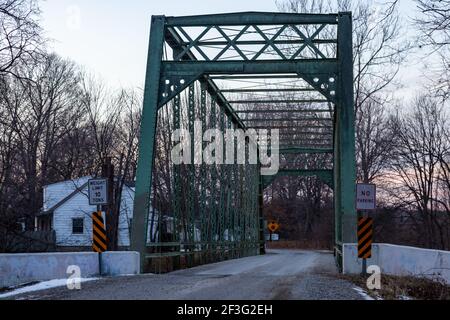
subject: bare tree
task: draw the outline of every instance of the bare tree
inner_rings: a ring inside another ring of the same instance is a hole
[[[382,4],[371,1],[342,1],[289,0],[278,3],[280,10],[299,13],[331,13],[339,11],[352,11],[353,21],[354,90],[355,94],[354,107],[357,121],[356,125],[357,145],[358,179],[365,182],[371,182],[382,174],[391,148],[390,139],[386,139],[386,108],[393,103],[392,90],[398,86],[396,79],[401,65],[405,60],[411,46],[405,35],[398,11],[398,1],[389,1]],[[327,36],[336,37],[335,31],[328,31],[333,34]]]
[[[391,161],[392,169],[391,186],[391,194],[398,203],[409,211],[416,233],[425,242],[422,244],[430,248],[449,249],[449,239],[445,237],[450,227],[440,205],[444,194],[439,184],[439,180],[442,175],[440,161],[449,149],[447,133],[448,129],[448,124],[441,105],[431,98],[425,96],[421,96],[416,99],[412,114],[399,115],[392,118],[393,131],[396,142],[394,156]]]
[[[119,98],[119,102],[123,113],[122,114],[116,137],[116,144],[114,148],[115,161],[117,165],[114,189],[114,205],[112,208],[113,225],[112,230],[116,230],[113,235],[111,247],[114,251],[118,249],[118,236],[120,219],[120,215],[123,214],[122,205],[122,196],[124,191],[124,187],[128,182],[133,182],[136,175],[138,152],[137,154],[140,129],[141,116],[140,112],[142,101],[140,94],[132,90],[123,90]],[[130,219],[127,219],[126,223],[130,224]]]
[[[90,175],[97,176],[102,175],[102,169],[110,164],[114,167],[113,178],[112,202],[108,207],[106,223],[109,250],[118,250],[118,237],[121,207],[121,199],[125,184],[134,181],[137,164],[137,149],[140,126],[140,116],[141,98],[139,93],[133,90],[121,90],[115,94],[109,91],[103,83],[88,75],[84,75],[82,82],[83,92],[82,99],[83,109],[87,117],[87,133],[90,138],[89,140],[92,160],[90,166],[86,168]]]
[[[14,147],[17,148],[19,162],[23,171],[21,177],[15,177],[16,181],[23,181],[25,194],[24,205],[24,214],[27,218],[27,229],[31,231],[34,227],[33,217],[39,210],[41,205],[40,188],[51,180],[49,169],[49,163],[56,145],[65,134],[69,131],[78,118],[80,110],[77,106],[78,93],[77,88],[78,77],[75,65],[54,55],[49,55],[42,62],[30,67],[26,74],[27,78],[32,80],[11,80],[16,92],[13,99],[8,99],[7,94],[4,98],[5,113],[7,124],[14,133]]]
[[[380,178],[386,173],[387,165],[387,161],[391,156],[394,146],[390,128],[388,125],[388,118],[386,109],[382,103],[378,103],[372,100],[369,100],[361,106],[356,118],[356,134],[357,168],[358,180],[365,183],[369,183],[375,181]]]
[[[445,99],[450,98],[450,9],[450,1],[446,0],[415,0],[418,9],[420,13],[414,21],[417,28],[420,32],[420,36],[418,38],[418,42],[420,46],[428,49],[429,57],[433,58],[433,54],[437,54],[440,65],[436,68],[434,76],[431,81],[438,95]]]
[[[42,186],[60,180],[58,167],[54,161],[61,142],[76,124],[80,116],[78,98],[78,73],[75,65],[51,53],[37,62],[22,67],[22,77],[5,76],[1,78],[0,103],[0,128],[1,132],[0,141],[1,156],[0,161],[0,233],[5,245],[1,250],[26,250],[41,240],[34,238],[34,218],[40,211],[42,204]],[[25,224],[25,233],[23,228],[20,224]]]
[[[18,108],[15,106],[21,103],[23,97],[22,92],[13,86],[3,78],[0,82],[1,87],[0,91],[2,95],[0,101],[0,195],[0,252],[8,252],[12,246],[11,239],[11,234],[22,231],[18,220],[19,212],[21,208],[16,206],[23,198],[23,194],[20,189],[20,185],[16,182],[16,175],[20,173],[16,164],[19,159],[19,151],[15,145],[16,133],[7,116],[7,105],[15,105],[13,108]]]
[[[407,41],[398,11],[398,1],[392,1],[381,4],[370,1],[340,1],[290,0],[277,2],[279,7],[283,11],[302,13],[334,13],[338,11],[352,11],[353,21],[354,41],[353,45],[354,67],[355,107],[355,113],[366,102],[381,92],[385,92],[394,81],[399,71],[401,63],[405,61],[406,55],[412,45]],[[336,36],[335,31],[330,30],[333,36]]]
[[[18,77],[22,77],[18,69],[42,56],[43,52],[43,44],[46,42],[42,36],[42,30],[39,24],[40,9],[36,0],[0,0],[0,75],[4,76],[7,74]]]
[[[447,120],[444,120],[443,129],[443,145],[442,152],[435,155],[439,163],[439,171],[437,189],[434,200],[436,201],[438,209],[446,213],[446,217],[442,217],[443,225],[450,226],[450,126],[448,122],[448,117],[448,113],[443,112],[443,118]],[[441,235],[441,238],[450,241],[450,227],[447,227],[446,230],[444,229]],[[445,240],[440,240],[443,242]]]

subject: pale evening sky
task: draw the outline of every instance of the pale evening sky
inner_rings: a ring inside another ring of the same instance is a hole
[[[142,87],[144,82],[151,15],[163,14],[167,16],[206,14],[245,11],[278,11],[275,0],[229,0],[225,1],[183,0],[154,1],[136,0],[45,0],[41,6],[43,14],[42,20],[47,36],[53,40],[51,44],[52,48],[62,56],[67,57],[84,66],[89,72],[93,72],[114,87]],[[409,100],[421,82],[420,69],[417,59],[412,59],[401,71],[400,79],[406,88],[399,91],[397,97]],[[415,3],[411,0],[400,0],[400,6],[403,18],[407,20],[415,14]]]

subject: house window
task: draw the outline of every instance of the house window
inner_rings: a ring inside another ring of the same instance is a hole
[[[75,234],[83,234],[84,232],[84,219],[82,218],[76,218],[72,219],[72,233]]]

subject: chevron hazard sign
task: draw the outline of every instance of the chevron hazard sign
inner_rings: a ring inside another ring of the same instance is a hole
[[[358,220],[358,258],[366,259],[371,258],[372,245],[373,233],[373,219],[368,217],[360,217]]]
[[[93,241],[92,248],[93,246],[93,251],[99,253],[105,252],[107,249],[107,239],[104,221],[101,212],[95,212],[92,214],[93,230]]]

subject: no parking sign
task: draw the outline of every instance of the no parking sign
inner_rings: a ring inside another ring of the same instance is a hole
[[[374,184],[357,184],[356,207],[357,210],[375,210],[376,206],[376,185]]]

